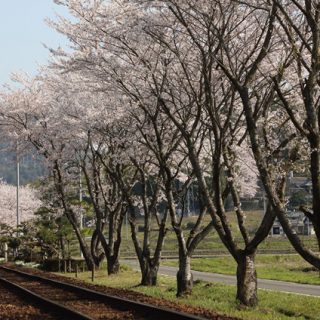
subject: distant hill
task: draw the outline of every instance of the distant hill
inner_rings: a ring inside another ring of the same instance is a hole
[[[44,165],[39,157],[35,157],[32,155],[26,155],[20,159],[20,184],[23,185],[33,182],[42,176],[46,175],[46,170]],[[2,151],[0,154],[0,177],[9,184],[16,185],[16,158],[14,153],[10,152],[6,152]]]

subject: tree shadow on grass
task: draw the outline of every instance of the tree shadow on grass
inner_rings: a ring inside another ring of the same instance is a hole
[[[306,320],[316,320],[317,318],[309,316],[310,315],[305,315],[301,313],[297,313],[293,311],[281,308],[276,308],[276,311],[288,317],[292,317],[296,318],[298,317],[302,317]]]

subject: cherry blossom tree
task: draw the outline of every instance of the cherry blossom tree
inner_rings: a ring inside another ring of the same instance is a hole
[[[299,140],[299,153],[296,157],[300,165],[309,168],[312,184],[312,208],[300,207],[306,216],[313,224],[317,239],[320,248],[320,216],[319,159],[319,115],[318,111],[319,97],[319,81],[318,77],[320,64],[319,45],[320,28],[319,3],[315,1],[273,1],[274,11],[274,19],[279,29],[277,38],[284,51],[291,53],[288,59],[282,59],[282,63],[279,69],[279,76],[268,73],[273,82],[277,97],[280,101],[277,107],[277,112],[285,115],[291,125],[291,129],[281,132],[288,142],[295,137]],[[270,200],[289,240],[298,253],[307,261],[319,269],[320,265],[320,260],[318,255],[307,248],[300,238],[292,229],[286,214],[284,203],[274,191],[274,183],[264,161],[261,161],[261,149],[257,140],[256,128],[251,125],[252,119],[247,100],[244,104],[248,120],[248,126],[260,173]],[[294,170],[299,170],[297,163]]]
[[[125,174],[119,174],[119,171],[114,174],[123,193],[129,216],[129,220],[131,231],[131,236],[138,259],[142,275],[141,282],[142,285],[157,285],[157,277],[165,236],[168,230],[166,222],[168,213],[166,207],[162,213],[159,209],[162,199],[162,184],[158,167],[154,164],[153,155],[141,144],[133,143],[134,140],[138,141],[143,139],[139,133],[138,126],[134,127],[129,126],[126,122],[122,122],[127,128],[131,128],[126,134],[127,140],[122,144],[121,165],[126,168]],[[143,237],[141,241],[138,236],[138,215],[143,215]],[[152,235],[152,228],[153,224],[158,229],[154,241],[155,249],[151,249]],[[138,131],[134,133],[134,128]],[[122,147],[127,144],[127,148]],[[132,122],[132,119],[126,119]]]
[[[85,178],[87,188],[93,207],[95,214],[95,229],[91,243],[91,252],[95,253],[95,249],[100,241],[103,248],[107,261],[108,274],[118,273],[120,267],[119,260],[119,255],[121,240],[121,233],[123,221],[126,212],[126,208],[123,195],[114,176],[114,171],[122,173],[124,171],[116,160],[118,155],[116,144],[111,142],[111,131],[104,127],[96,127],[92,131],[88,131],[88,138],[86,147],[81,154],[80,165]],[[95,259],[101,259],[94,254]],[[105,236],[105,229],[107,229],[107,236]],[[93,131],[98,129],[98,133]]]
[[[72,124],[76,123],[75,118],[71,116],[66,115],[65,110],[71,110],[75,107],[78,100],[69,100],[70,95],[75,98],[74,92],[69,92],[69,96],[61,93],[64,92],[56,89],[58,84],[62,87],[61,77],[57,82],[58,76],[55,77],[38,79],[25,80],[21,89],[8,91],[3,92],[1,97],[2,101],[2,122],[11,133],[12,135],[16,135],[20,141],[25,141],[46,159],[46,164],[54,179],[56,191],[59,197],[59,202],[63,209],[76,234],[86,261],[89,268],[92,268],[92,257],[80,229],[77,214],[72,207],[69,199],[70,193],[68,189],[72,183],[76,178],[67,167],[74,166],[74,150],[72,142],[76,143],[74,139],[78,133],[74,131]],[[73,105],[69,101],[74,101]]]
[[[17,228],[17,195],[16,186],[7,184],[7,183],[1,180],[0,183],[0,196],[1,210],[0,217],[1,223],[9,226],[13,228]],[[26,185],[27,186],[20,186],[19,191],[19,219],[21,223],[34,219],[34,214],[41,205],[41,202],[38,197],[35,189],[30,186]]]

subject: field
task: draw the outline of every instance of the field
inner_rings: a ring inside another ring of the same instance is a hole
[[[198,246],[194,252],[194,256],[206,256],[229,255],[228,251],[222,243],[219,237],[215,231],[212,231]],[[258,254],[268,254],[295,253],[295,251],[285,236],[269,236],[259,245]],[[176,236],[168,221],[167,225],[168,229],[167,235],[165,239],[162,257],[167,258],[177,256],[178,252]],[[131,238],[130,226],[124,223],[122,229],[121,258],[135,257],[135,253]],[[251,211],[246,213],[246,225],[251,236],[258,227],[263,216],[261,211]],[[235,215],[232,211],[227,213],[229,221],[234,233],[235,238],[240,247],[243,247],[243,241],[240,236],[240,233],[238,229]],[[186,239],[190,231],[189,226],[195,223],[197,217],[193,216],[183,218],[182,226]],[[302,241],[310,248],[317,250],[317,244],[315,236],[301,236]],[[155,247],[158,234],[157,229],[158,229],[157,225],[153,222],[151,234],[151,250]],[[71,256],[75,257],[79,255],[79,247],[76,238],[71,243]],[[88,244],[90,241],[90,236],[93,230],[89,228],[85,228],[83,231],[87,237]],[[138,219],[138,229],[143,229],[143,219]],[[209,223],[210,219],[208,216],[204,218],[203,226]],[[138,234],[138,237],[141,241],[143,237],[143,233],[141,230]]]
[[[259,245],[258,253],[296,253],[285,236],[277,236],[273,237],[269,236]],[[199,245],[195,252],[195,255],[211,255],[229,254],[214,230]],[[178,252],[177,251],[176,238],[174,233],[170,227],[169,222],[168,224],[169,230],[166,237],[163,252],[164,257],[176,256]],[[124,224],[122,232],[122,256],[127,257],[135,255],[130,235],[130,228],[126,229]],[[246,213],[246,225],[251,234],[252,235],[257,228],[263,216],[261,211],[251,211]],[[240,246],[244,244],[240,237],[240,233],[237,226],[235,214],[232,212],[228,212],[227,215],[234,233],[235,238]],[[317,250],[316,240],[314,236],[301,236],[303,242],[310,248]],[[183,221],[183,227],[186,238],[189,233],[188,226],[196,221],[196,217],[186,217]],[[154,230],[151,236],[151,245],[155,245],[157,234],[157,226],[153,225],[152,229]],[[210,217],[206,217],[203,224],[204,225],[210,221]],[[139,232],[138,236],[141,240],[143,232]],[[138,224],[142,227],[142,221]]]

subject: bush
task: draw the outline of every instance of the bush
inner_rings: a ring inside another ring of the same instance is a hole
[[[186,228],[187,230],[191,230],[195,227],[196,223],[190,221],[190,223],[189,221],[186,225]]]
[[[290,207],[296,208],[302,205],[306,205],[310,204],[310,198],[309,194],[305,191],[301,190],[301,191],[296,192],[291,195],[289,202]]]

